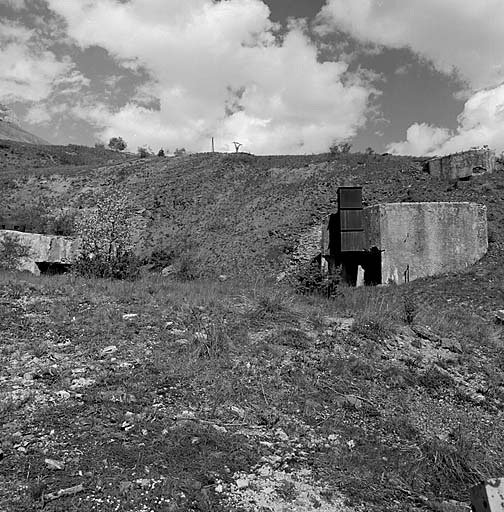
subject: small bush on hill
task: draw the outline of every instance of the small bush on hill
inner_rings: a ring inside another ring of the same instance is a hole
[[[125,150],[127,146],[127,143],[120,137],[112,137],[109,141],[109,145],[108,143],[109,148],[114,150],[121,151]]]
[[[318,262],[311,262],[299,268],[295,276],[295,286],[296,292],[302,295],[307,295],[314,294],[329,297],[336,296],[338,287],[341,281],[341,277],[339,273],[337,273],[330,275],[322,275]]]
[[[334,143],[330,146],[329,150],[331,154],[349,154],[351,149],[353,145],[347,142],[344,142],[340,143]]]
[[[151,149],[145,146],[141,147],[138,147],[137,152],[138,156],[140,156],[140,158],[146,158],[153,155],[151,154],[153,154]]]
[[[186,152],[185,148],[176,148],[174,152],[174,156],[183,156],[187,153]]]

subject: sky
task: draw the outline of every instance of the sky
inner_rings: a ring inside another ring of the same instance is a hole
[[[350,142],[356,151],[372,150],[396,154],[439,155],[487,145],[499,153],[504,150],[504,1],[498,0],[273,0],[0,0],[0,102],[12,107],[24,128],[52,143],[92,145],[120,135],[132,151],[144,146],[169,152],[182,147],[192,152],[210,151],[213,136],[216,151],[234,151],[234,140],[242,144],[241,150],[256,154],[307,154],[327,152],[333,143]]]

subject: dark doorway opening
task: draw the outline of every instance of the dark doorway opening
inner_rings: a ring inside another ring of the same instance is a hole
[[[363,265],[364,271],[364,279],[365,285],[376,285],[381,284],[382,280],[381,265],[382,264],[381,257],[381,251],[374,246],[370,251],[366,251],[364,254],[364,261]]]
[[[370,251],[349,252],[341,254],[341,270],[342,280],[350,286],[356,286],[358,281],[359,265],[364,272],[363,281],[365,285],[373,286],[381,284],[382,280],[381,267],[381,251],[374,246]]]
[[[36,264],[39,269],[41,274],[48,275],[57,275],[67,273],[71,269],[71,265],[67,264],[51,262],[36,262]]]

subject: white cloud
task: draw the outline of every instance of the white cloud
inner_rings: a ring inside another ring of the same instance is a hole
[[[0,67],[1,71],[0,78],[0,101],[39,101],[51,95],[54,81],[68,72],[72,67],[72,63],[67,59],[58,60],[54,54],[43,47],[38,40],[36,32],[9,21],[0,21]]]
[[[504,84],[495,88],[481,91],[473,95],[465,104],[463,112],[458,117],[458,128],[453,134],[446,129],[424,125],[414,124],[407,130],[407,140],[389,145],[388,150],[395,153],[422,155],[420,154],[447,154],[467,149],[473,146],[480,146],[487,145],[500,151],[504,150],[504,97]]]
[[[501,50],[504,46],[504,2],[496,0],[409,0],[327,0],[318,18],[318,29],[322,34],[336,29],[345,31],[362,42],[393,48],[408,48],[423,59],[430,61],[436,69],[446,74],[457,73],[467,84],[455,95],[459,99],[467,99],[464,109],[458,118],[458,126],[453,132],[446,128],[433,126],[423,123],[413,123],[407,131],[406,140],[390,144],[387,149],[392,152],[407,154],[444,154],[486,144],[499,150],[504,150],[504,132],[501,127],[504,121],[504,63]]]
[[[48,123],[51,119],[51,114],[46,104],[35,104],[30,107],[24,117],[25,121],[32,124],[44,124]]]
[[[328,0],[319,16],[319,31],[326,32],[336,29],[346,31],[358,40],[392,48],[411,48],[413,52],[433,62],[437,69],[445,73],[451,73],[455,68],[474,90],[496,85],[504,80],[504,64],[501,50],[504,46],[504,2],[499,0],[407,0]]]
[[[124,107],[117,111],[112,106],[81,103],[74,110],[75,114],[91,120],[103,129],[103,136],[121,135],[133,145],[176,146],[194,150],[208,149],[210,137],[215,135],[219,149],[226,149],[234,139],[242,142],[245,150],[257,153],[302,153],[326,151],[333,140],[351,137],[365,122],[370,97],[374,91],[363,73],[350,75],[344,62],[319,62],[317,49],[299,24],[292,24],[286,36],[281,41],[269,17],[269,8],[260,0],[232,0],[216,3],[209,0],[171,0],[168,8],[166,0],[132,0],[124,4],[111,0],[47,0],[50,7],[66,21],[68,34],[83,48],[94,45],[101,45],[124,66],[146,70],[151,78]],[[159,109],[145,108],[154,98]]]
[[[387,146],[387,151],[396,154],[419,155],[427,155],[435,151],[450,138],[450,132],[446,129],[432,126],[425,123],[416,123],[408,128],[406,141],[393,143]]]
[[[0,7],[3,3],[4,4],[16,10],[20,10],[25,8],[26,7],[25,2],[25,0],[0,0]]]

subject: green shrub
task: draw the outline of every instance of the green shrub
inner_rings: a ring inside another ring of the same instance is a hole
[[[81,276],[89,278],[93,277],[124,280],[134,280],[138,278],[140,274],[141,262],[139,258],[131,252],[118,252],[112,256],[101,254],[96,255],[85,254],[81,255],[74,264],[72,268],[75,273]]]
[[[295,275],[295,288],[297,293],[304,295],[309,295],[314,294],[326,297],[333,297],[337,295],[338,291],[338,286],[341,282],[341,276],[339,272],[328,275],[323,275],[320,270],[320,265],[316,262],[311,262],[300,267]]]
[[[152,150],[149,148],[144,146],[142,147],[138,147],[137,152],[138,156],[141,158],[146,158],[153,155]]]
[[[121,151],[125,150],[127,146],[127,143],[120,137],[112,137],[109,141],[108,145],[110,149]]]

